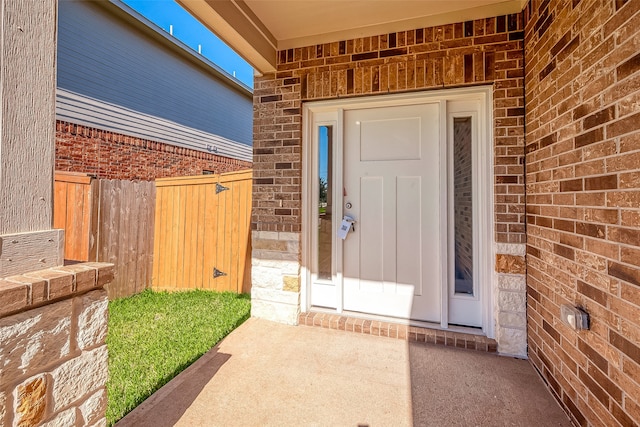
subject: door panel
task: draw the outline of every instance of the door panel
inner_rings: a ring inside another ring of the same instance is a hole
[[[361,252],[359,262],[360,279],[362,280],[362,284],[367,286],[369,290],[382,292],[382,288],[377,284],[382,284],[384,280],[384,226],[383,222],[384,218],[383,213],[384,207],[383,192],[383,181],[382,177],[362,177],[360,181],[361,196],[360,201],[361,209],[360,222],[357,226],[358,229],[365,224],[368,232],[360,234],[361,248]]]
[[[442,255],[440,249],[441,239],[446,237],[446,230],[440,231],[440,160],[439,103],[377,108],[346,111],[344,117],[345,134],[344,145],[344,213],[356,219],[355,230],[348,235],[343,245],[344,291],[344,309],[390,316],[440,322],[441,308],[441,273]]]
[[[415,284],[414,295],[421,296],[423,292],[422,271],[422,234],[415,231],[421,229],[422,223],[420,204],[413,202],[421,199],[421,176],[415,177],[397,177],[397,206],[403,207],[397,210],[397,221],[404,226],[397,227],[397,242],[403,242],[397,245],[396,257],[397,277],[397,282],[401,284]]]

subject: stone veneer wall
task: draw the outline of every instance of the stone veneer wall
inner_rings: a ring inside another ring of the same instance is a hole
[[[544,377],[553,393],[579,425],[640,426],[640,56],[640,0],[532,0],[526,8],[526,59],[527,261],[529,358]],[[584,307],[591,317],[591,330],[577,332],[560,321],[560,307],[563,303]]]
[[[0,279],[0,420],[0,426],[106,426],[105,411],[106,407],[107,353],[105,342],[107,327],[107,294],[103,287],[113,279],[113,265],[104,263],[87,263],[55,268]]]
[[[497,270],[493,286],[499,320],[497,335],[500,352],[526,355],[524,299],[525,292],[524,259],[525,244],[524,179],[524,98],[523,23],[521,14],[509,15],[292,49],[278,52],[277,72],[256,78],[254,94],[254,146],[252,315],[296,324],[300,308],[300,264],[302,137],[302,105],[304,101],[459,87],[466,85],[493,84],[495,200],[495,239],[496,257]]]

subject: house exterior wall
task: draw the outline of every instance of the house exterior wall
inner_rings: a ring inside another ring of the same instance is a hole
[[[457,87],[478,84],[493,84],[493,108],[495,192],[494,207],[496,272],[493,279],[499,352],[526,355],[524,258],[525,250],[524,204],[524,122],[523,27],[521,14],[491,18],[280,51],[277,72],[256,78],[254,94],[254,118],[253,263],[252,312],[254,316],[271,318],[289,323],[296,323],[300,305],[300,235],[301,231],[302,103],[306,101]]]
[[[152,116],[164,119],[248,145],[251,144],[252,99],[246,89],[241,90],[225,78],[215,76],[212,67],[196,59],[197,53],[192,54],[177,46],[168,34],[162,35],[128,15],[117,6],[108,3],[67,0],[59,0],[57,87],[79,94]]]
[[[91,174],[98,178],[110,179],[149,180],[165,177],[200,175],[205,171],[219,173],[243,170],[251,168],[251,162],[221,156],[197,150],[173,146],[165,143],[138,138],[126,135],[83,126],[71,123],[58,121],[56,125],[55,169],[59,171],[81,172]]]
[[[546,380],[553,392],[579,425],[640,425],[640,266],[640,116],[638,105],[640,95],[640,1],[596,0],[532,0],[525,9],[526,126],[528,339],[530,359]],[[591,316],[590,330],[577,332],[560,322],[560,304],[582,306]]]
[[[56,0],[45,0],[34,3],[17,0],[3,0],[0,11],[0,278],[59,265],[63,262],[64,231],[52,229],[53,210],[52,206],[53,156],[53,134],[52,123],[54,119],[56,27]]]
[[[160,177],[195,175],[208,171],[219,173],[251,168],[252,100],[250,89],[237,82],[199,55],[121,3],[61,0],[59,4],[56,111],[56,170],[89,173],[101,178],[150,180]]]

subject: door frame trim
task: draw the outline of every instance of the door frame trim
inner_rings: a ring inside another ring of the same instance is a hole
[[[334,154],[334,161],[342,161],[343,153],[343,111],[349,109],[353,109],[422,104],[426,102],[446,104],[446,101],[477,99],[483,104],[484,112],[480,111],[480,119],[481,146],[484,172],[480,178],[479,189],[481,200],[487,201],[480,206],[480,241],[486,243],[479,249],[480,257],[479,262],[484,281],[483,288],[483,332],[491,339],[495,334],[494,303],[493,299],[495,282],[494,265],[495,261],[494,224],[494,215],[493,160],[494,154],[493,131],[493,85],[415,92],[309,102],[302,104],[302,207],[301,248],[301,312],[308,312],[311,308],[311,272],[310,268],[313,252],[311,235],[313,191],[309,191],[313,178],[313,134],[315,127],[314,114],[334,112],[337,131],[337,139]],[[341,270],[342,245],[337,244],[335,253],[337,258],[336,293],[336,313],[342,313],[343,299]],[[448,298],[443,296],[442,301],[443,309],[441,326],[447,328],[448,320]],[[343,217],[342,197],[334,192],[334,197],[340,201],[334,204],[336,220]],[[440,144],[446,144],[447,115],[440,115],[445,127],[440,130]],[[337,188],[342,188],[342,169],[334,168],[335,184]],[[441,274],[444,278],[449,273],[445,264]]]

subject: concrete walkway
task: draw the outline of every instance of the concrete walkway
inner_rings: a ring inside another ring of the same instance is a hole
[[[123,419],[117,426],[355,426],[568,426],[572,425],[528,361],[465,350],[306,326],[288,326],[251,318],[218,345]]]

